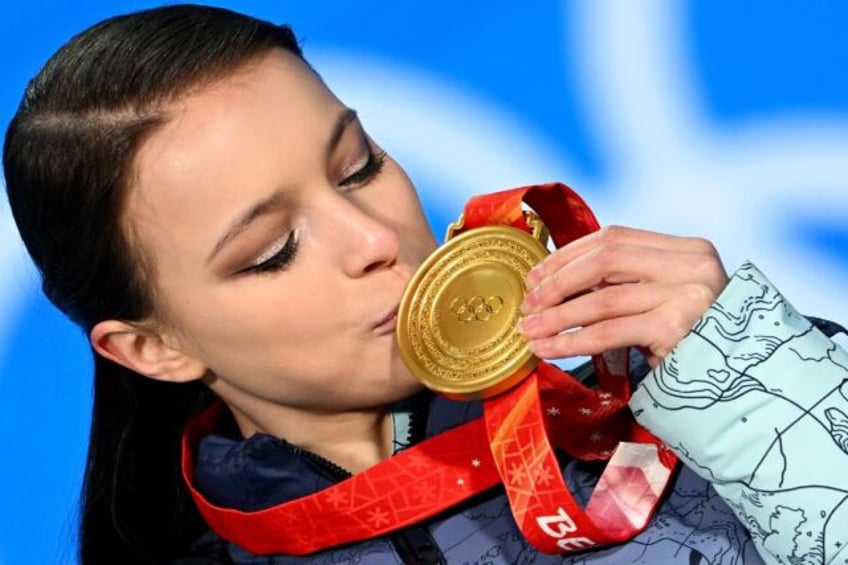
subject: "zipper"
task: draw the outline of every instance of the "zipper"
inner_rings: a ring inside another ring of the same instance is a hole
[[[331,461],[321,456],[309,451],[291,445],[292,453],[309,461],[315,469],[319,471],[326,478],[334,483],[340,482],[352,476],[352,473]]]

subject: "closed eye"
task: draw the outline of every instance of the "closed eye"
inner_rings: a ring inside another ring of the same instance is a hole
[[[375,152],[369,144],[369,151],[368,158],[363,166],[343,179],[339,184],[340,187],[349,188],[363,186],[367,184],[380,173],[384,166],[387,155],[385,151]]]
[[[281,247],[276,250],[273,246],[267,253],[271,255],[265,258],[265,254],[259,257],[255,263],[248,267],[237,272],[236,274],[261,273],[279,272],[289,266],[295,257],[298,249],[298,240],[295,232],[291,232],[285,240]]]

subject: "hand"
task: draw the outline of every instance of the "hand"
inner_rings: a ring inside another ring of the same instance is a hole
[[[521,307],[525,315],[518,328],[530,341],[530,349],[542,359],[597,354],[613,349],[628,346],[640,347],[653,368],[680,341],[726,286],[728,278],[717,252],[711,243],[704,239],[678,237],[624,227],[610,226],[577,240],[552,253],[528,274],[527,283],[529,290]]]

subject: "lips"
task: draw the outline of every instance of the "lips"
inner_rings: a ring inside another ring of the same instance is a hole
[[[396,305],[384,316],[380,320],[374,324],[373,329],[375,332],[382,333],[393,331],[395,327],[398,311],[398,306]]]
[[[414,270],[408,265],[402,265],[398,264],[393,266],[391,270],[392,274],[398,277],[401,282],[400,288],[392,287],[390,291],[387,289],[380,294],[387,296],[395,296],[397,301],[391,309],[371,326],[372,330],[379,334],[394,333],[396,327],[397,317],[399,311],[402,295],[412,278]]]

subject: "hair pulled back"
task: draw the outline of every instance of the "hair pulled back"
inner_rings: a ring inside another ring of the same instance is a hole
[[[87,332],[103,319],[142,320],[154,313],[153,271],[123,220],[124,202],[132,182],[134,156],[146,137],[166,120],[166,106],[188,90],[226,76],[248,61],[276,47],[302,55],[291,29],[218,8],[192,5],[174,5],[111,18],[83,31],[58,50],[29,84],[19,108],[8,129],[3,150],[3,166],[11,210],[27,250],[41,274],[43,291],[50,301]],[[89,448],[83,487],[79,551],[82,563],[163,563],[181,554],[205,528],[179,475],[179,437],[188,418],[209,401],[210,393],[199,383],[169,384],[142,377],[94,353],[94,398]]]

